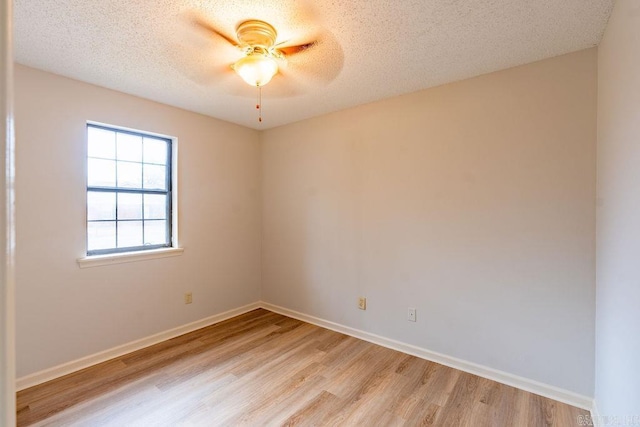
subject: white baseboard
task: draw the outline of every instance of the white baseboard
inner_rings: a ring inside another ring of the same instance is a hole
[[[268,310],[309,323],[354,337],[379,345],[466,372],[507,385],[511,386],[583,409],[590,410],[594,407],[592,398],[553,386],[467,361],[377,335],[291,310],[262,301],[261,307]]]
[[[600,420],[601,420],[599,411],[597,406],[597,402],[595,398],[594,397],[592,406],[590,409],[591,418],[594,426],[598,427],[596,426],[600,425]]]
[[[22,377],[16,380],[16,390],[19,391],[103,362],[161,342],[231,318],[261,307],[260,302],[256,302],[215,315],[165,331],[134,341],[103,351]]]
[[[453,357],[353,328],[261,301],[250,304],[212,316],[128,343],[19,378],[16,382],[16,389],[19,391],[123,355],[228,319],[258,308],[263,308],[293,318],[395,350],[444,365],[485,378],[591,411],[591,415],[596,419],[598,414],[594,400],[590,397],[581,395],[567,390]]]

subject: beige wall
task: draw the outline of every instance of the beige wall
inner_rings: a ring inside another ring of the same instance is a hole
[[[261,133],[178,109],[20,66],[16,69],[18,161],[17,215],[18,333],[19,377],[261,299],[318,317],[589,396],[593,395],[595,288],[595,233],[596,49],[592,49],[312,119]],[[79,270],[75,260],[84,255],[84,212],[85,194],[84,127],[87,119],[179,137],[179,195],[180,241],[186,252],[179,257]],[[406,322],[407,307],[417,308],[417,323]],[[368,297],[368,310],[358,311],[356,304],[359,295]],[[195,304],[183,305],[182,294],[192,290]]]
[[[618,0],[599,49],[598,62],[598,161],[597,268],[596,403],[601,416],[618,416],[622,423],[626,416],[640,416],[640,263],[638,259],[640,251],[640,3],[636,0]]]
[[[260,157],[259,134],[255,131],[207,117],[21,66],[16,67],[17,204],[17,332],[18,376],[22,376],[256,301],[260,298]],[[178,187],[179,237],[185,253],[178,257],[83,269],[79,269],[75,260],[85,254],[85,125],[88,120],[174,136],[178,138]],[[194,304],[184,305],[182,294],[187,291],[193,291]]]
[[[272,129],[263,133],[263,300],[274,304],[573,391],[588,396],[593,396],[595,259],[596,49],[591,49]],[[407,307],[416,307],[418,322],[407,322]],[[356,309],[359,294],[368,298],[367,311]]]

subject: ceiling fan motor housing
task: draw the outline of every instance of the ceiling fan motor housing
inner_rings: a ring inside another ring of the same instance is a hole
[[[274,46],[277,37],[277,33],[274,27],[264,21],[256,20],[248,20],[239,24],[236,31],[238,40],[243,44],[254,47],[259,46],[268,49]]]

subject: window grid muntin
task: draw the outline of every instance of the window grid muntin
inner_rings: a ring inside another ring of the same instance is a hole
[[[112,220],[88,220],[88,202],[87,206],[87,255],[97,255],[128,252],[173,247],[172,226],[172,147],[172,139],[149,134],[87,123],[87,147],[88,145],[88,129],[93,128],[105,130],[115,133],[114,158],[89,156],[87,152],[87,158],[109,160],[115,161],[115,186],[89,186],[87,173],[87,194],[91,191],[116,193],[115,218]],[[88,250],[88,224],[101,222],[115,222],[115,248]],[[127,160],[118,160],[118,142],[117,138],[120,133],[142,137],[142,160],[139,162]],[[128,219],[124,220],[118,219],[118,193],[142,194],[142,219]],[[142,221],[142,246],[131,246],[118,248],[118,222]],[[118,187],[118,162],[136,163],[141,165],[141,188]],[[165,211],[165,219],[144,219],[144,212],[145,194],[160,194],[166,196]],[[144,138],[162,141],[166,143],[166,164],[144,161]],[[144,189],[144,165],[165,166],[165,189]],[[165,234],[165,244],[144,245],[145,237],[145,223],[148,221],[154,222],[159,221],[166,221]]]

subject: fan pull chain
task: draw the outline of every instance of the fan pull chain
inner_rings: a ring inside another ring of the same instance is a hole
[[[258,100],[256,106],[257,111],[258,109],[259,114],[258,121],[261,122],[262,122],[262,101],[261,86],[258,86]]]

